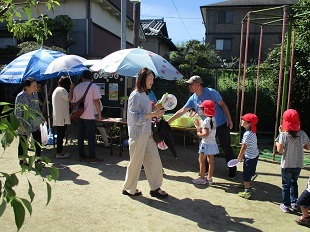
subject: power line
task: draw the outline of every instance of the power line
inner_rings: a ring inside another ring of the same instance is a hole
[[[177,12],[177,14],[178,14],[181,21],[185,29],[191,38],[192,40],[193,37],[192,36],[186,27],[183,20],[180,15],[178,10],[174,2],[174,0],[172,0],[172,2]]]
[[[141,17],[146,18],[167,18],[176,19],[180,19],[180,17],[174,17],[170,16],[172,17],[160,16],[145,15],[141,15]],[[184,18],[182,19],[191,20],[202,20],[202,18]]]

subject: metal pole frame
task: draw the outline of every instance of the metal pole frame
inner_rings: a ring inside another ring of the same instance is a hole
[[[291,102],[290,101],[291,94],[292,88],[293,71],[294,65],[294,48],[296,33],[296,29],[294,28],[292,32],[293,32],[291,47],[292,47],[291,50],[291,57],[290,74],[289,85],[288,94],[287,109],[291,108],[290,107]]]
[[[244,63],[243,77],[242,86],[241,104],[240,111],[240,116],[242,116],[243,112],[244,101],[245,83],[247,71],[247,66],[248,52],[249,42],[250,26],[250,22],[251,12],[248,12],[247,23],[246,40],[245,50]],[[239,131],[241,134],[241,125],[239,125]]]
[[[283,65],[284,47],[285,33],[286,19],[287,11],[287,7],[284,7],[283,12],[284,12],[283,15],[282,34],[281,48],[280,63],[279,77],[278,88],[277,106],[276,113],[276,118],[274,136],[274,140],[275,141],[278,132],[279,118],[279,110],[280,106],[281,90],[282,85],[283,69]],[[274,142],[273,150],[273,160],[275,160],[276,147]]]
[[[240,44],[239,62],[238,76],[237,93],[236,110],[235,126],[236,130],[238,127],[240,131],[240,124],[239,126],[240,121],[238,112],[239,110],[240,92],[240,79],[241,75],[242,63],[243,55],[242,57],[243,51],[244,27],[244,21],[243,19],[241,27]]]
[[[256,114],[257,109],[258,93],[260,71],[261,57],[262,47],[263,31],[263,26],[261,26],[260,39],[259,49],[258,58],[258,67],[257,71],[256,86],[255,105],[254,108],[254,114]]]

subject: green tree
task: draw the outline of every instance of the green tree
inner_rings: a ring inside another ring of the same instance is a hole
[[[187,78],[191,77],[193,75],[199,75],[203,76],[206,72],[206,68],[210,65],[220,61],[220,60],[215,51],[209,44],[204,44],[197,40],[191,40],[186,43],[184,43],[177,45],[178,51],[172,52],[170,56],[170,60],[173,65]]]
[[[39,12],[39,7],[41,4],[45,4],[48,11],[51,10],[53,11],[56,5],[59,6],[59,2],[54,0],[47,0],[43,2],[35,0],[26,0],[22,2],[17,3],[12,0],[0,0],[0,23],[5,22],[7,26],[9,32],[13,33],[14,36],[20,40],[29,37],[34,37],[38,43],[43,44],[43,41],[48,38],[51,33],[47,26],[47,17]],[[34,11],[38,17],[35,20],[33,17]],[[26,20],[23,19],[26,17]]]
[[[291,103],[289,107],[297,110],[300,114],[300,118],[302,122],[302,128],[308,132],[310,129],[310,111],[309,107],[305,107],[310,104],[310,100],[308,92],[309,91],[310,73],[309,65],[310,59],[310,45],[308,41],[310,41],[310,22],[309,18],[310,14],[310,2],[307,0],[298,0],[296,6],[299,8],[294,8],[291,15],[293,19],[293,26],[296,30],[296,34],[294,46],[294,56],[293,77],[291,97]],[[280,45],[269,52],[268,57],[265,61],[262,66],[264,67],[268,67],[274,70],[268,78],[270,81],[270,93],[275,103],[277,99],[278,84],[278,80],[280,59]]]

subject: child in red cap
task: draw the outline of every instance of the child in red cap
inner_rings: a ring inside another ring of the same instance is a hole
[[[201,139],[199,147],[199,157],[198,162],[199,160],[200,171],[199,173],[200,177],[191,181],[195,184],[205,184],[209,183],[210,185],[213,183],[213,179],[212,179],[214,171],[214,155],[219,153],[219,152],[215,137],[216,131],[216,121],[214,117],[215,113],[215,103],[211,100],[206,100],[198,107],[203,108],[203,113],[206,117],[201,126],[197,128],[197,134]],[[206,168],[206,158],[208,159],[209,167],[208,172],[208,176],[205,178]]]
[[[298,188],[297,181],[299,177],[301,169],[303,166],[304,155],[303,148],[310,150],[309,138],[305,132],[300,129],[300,123],[299,116],[296,110],[288,109],[283,114],[282,121],[282,125],[279,129],[280,134],[278,136],[275,141],[276,143],[277,151],[282,154],[281,163],[282,189],[282,204],[280,204],[280,207],[283,212],[288,213],[290,212],[290,208],[297,211],[298,207],[296,203],[298,196]]]
[[[238,195],[243,198],[249,199],[251,196],[251,184],[250,182],[256,171],[256,167],[258,162],[258,157],[259,153],[257,145],[256,126],[258,122],[258,118],[255,114],[249,113],[241,117],[241,126],[245,128],[246,132],[243,135],[241,147],[238,157],[239,162],[243,161],[243,175],[244,183],[237,187],[244,187],[244,192],[239,192]]]

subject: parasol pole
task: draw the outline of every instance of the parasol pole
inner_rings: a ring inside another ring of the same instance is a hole
[[[47,87],[47,83],[46,83],[44,88],[46,99],[47,112],[48,118],[47,116],[48,120],[48,133],[51,134],[50,118],[49,104],[48,97]]]

